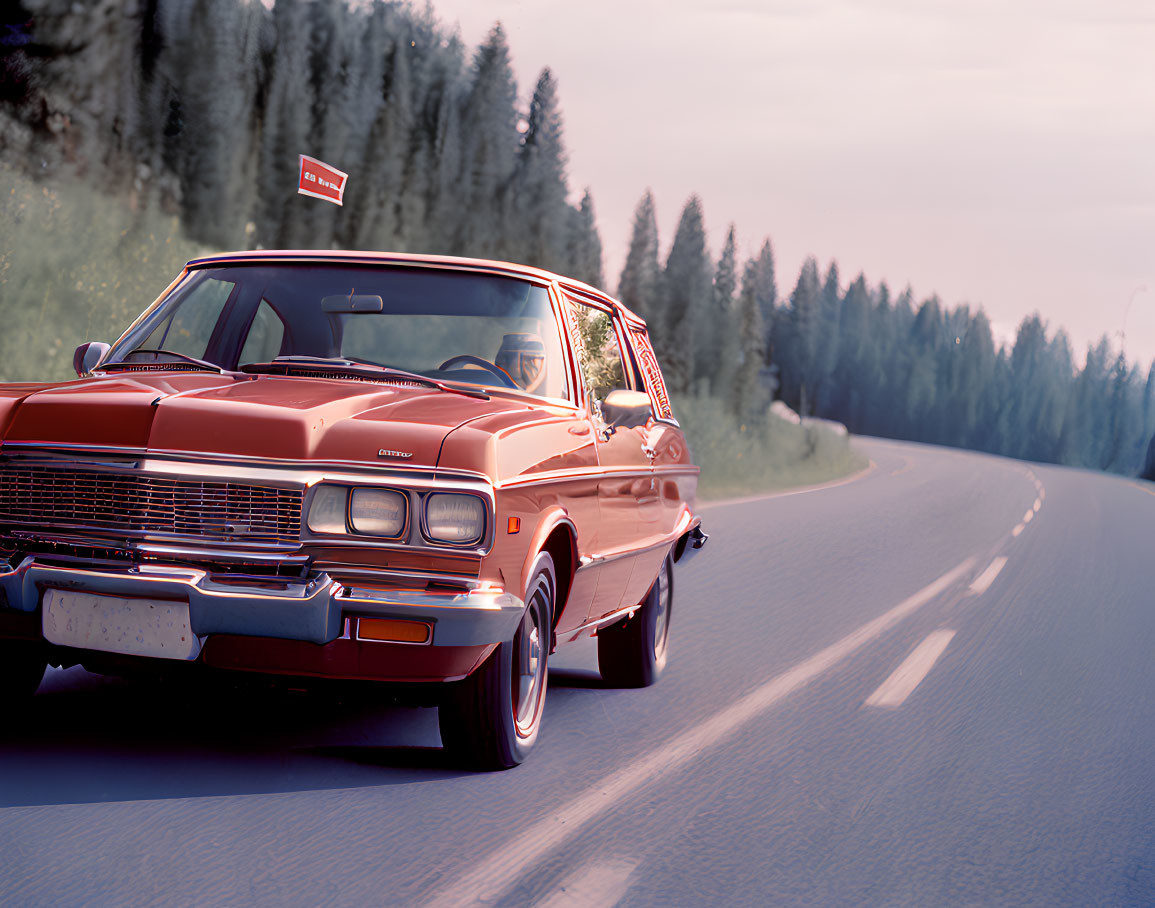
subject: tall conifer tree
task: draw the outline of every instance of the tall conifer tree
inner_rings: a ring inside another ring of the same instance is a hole
[[[595,287],[602,288],[604,283],[602,264],[602,244],[596,224],[596,217],[592,195],[588,187],[584,192],[579,208],[570,210],[567,244],[567,264],[564,270],[569,274]]]
[[[461,138],[464,155],[462,179],[465,190],[462,208],[458,214],[460,226],[455,251],[471,256],[508,258],[511,245],[508,234],[511,199],[511,179],[520,138],[517,128],[517,91],[504,29],[499,22],[475,54],[472,81],[463,109]]]
[[[655,203],[651,189],[647,189],[635,210],[631,238],[626,260],[618,282],[618,297],[630,309],[648,322],[652,331],[656,331],[661,316],[660,301],[660,283],[659,242]]]
[[[561,112],[558,103],[556,82],[547,67],[539,77],[531,102],[526,128],[518,154],[514,182],[514,217],[511,230],[517,239],[516,257],[536,266],[555,271],[562,270],[566,262],[567,235],[570,224],[565,171],[566,163]]]
[[[695,377],[695,334],[702,310],[710,307],[712,300],[712,265],[706,245],[706,236],[701,201],[695,193],[686,203],[682,212],[662,277],[664,298],[662,302],[663,316],[659,321],[655,349],[664,364],[664,372],[671,391],[685,393],[690,391]]]

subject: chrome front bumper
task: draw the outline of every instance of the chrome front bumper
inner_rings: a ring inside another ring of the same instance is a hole
[[[192,631],[199,636],[222,634],[279,638],[325,644],[341,636],[346,616],[368,616],[423,621],[433,625],[432,646],[480,646],[511,640],[524,612],[524,601],[509,593],[476,582],[456,591],[349,589],[323,572],[307,579],[247,578],[232,582],[194,568],[157,565],[122,567],[53,564],[30,555],[15,567],[0,560],[0,607],[29,613],[38,611],[45,589],[188,602]]]

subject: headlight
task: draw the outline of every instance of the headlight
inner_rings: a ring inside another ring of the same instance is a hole
[[[347,533],[346,519],[348,491],[345,487],[330,485],[320,485],[315,491],[309,509],[307,524],[310,530],[317,533]]]
[[[473,495],[440,493],[434,493],[427,498],[425,506],[425,528],[429,538],[437,542],[465,545],[481,541],[485,525],[485,506],[481,499]]]
[[[400,537],[405,530],[407,506],[406,497],[398,492],[380,489],[366,488],[353,489],[349,512],[351,525],[354,531],[362,534],[385,537]]]

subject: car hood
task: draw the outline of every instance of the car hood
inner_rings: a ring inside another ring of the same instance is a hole
[[[533,409],[528,403],[496,397],[486,400],[418,385],[280,376],[244,376],[203,373],[144,373],[101,376],[52,386],[6,386],[0,399],[0,420],[4,442],[44,445],[81,444],[163,452],[189,452],[298,460],[367,462],[437,467],[443,439],[455,428],[482,417]]]

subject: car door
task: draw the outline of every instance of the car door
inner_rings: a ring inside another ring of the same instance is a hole
[[[591,621],[639,602],[646,589],[636,589],[640,581],[634,576],[639,550],[653,532],[658,515],[646,426],[628,428],[608,426],[600,407],[610,392],[619,388],[638,390],[636,376],[622,346],[622,328],[611,309],[567,296],[568,311],[580,367],[587,393],[600,473],[598,491],[600,522],[594,557],[599,563],[599,580],[589,615]]]
[[[647,503],[649,519],[644,527],[658,539],[671,539],[685,524],[689,510],[696,499],[699,471],[692,463],[688,444],[684,434],[673,414],[663,377],[649,340],[645,324],[630,323],[625,326],[630,350],[637,365],[640,379],[650,397],[654,417],[646,428],[646,447],[654,472],[654,497]]]

